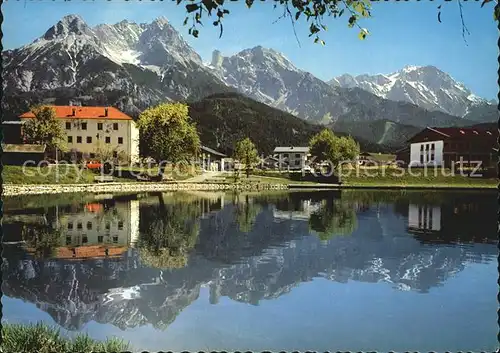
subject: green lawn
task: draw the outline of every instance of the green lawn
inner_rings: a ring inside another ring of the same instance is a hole
[[[395,160],[396,155],[392,154],[375,153],[369,152],[369,153],[373,159],[379,162],[385,162]]]
[[[175,180],[184,180],[192,177],[197,175],[201,173],[201,170],[198,168],[187,171],[180,173],[175,173],[173,169],[172,165],[167,165],[164,172],[169,177]],[[154,166],[148,167],[146,164],[143,168],[139,167],[119,167],[118,169],[123,171],[132,173],[135,175],[142,173],[152,175],[159,175],[159,166]]]
[[[67,165],[55,165],[40,167],[41,168],[33,167],[11,166],[7,165],[3,167],[2,176],[4,184],[77,184],[94,183],[94,177],[100,175],[99,173],[88,170],[82,170],[76,165],[69,164]],[[113,181],[120,182],[132,181],[130,179],[120,178],[115,177]]]
[[[24,352],[28,353],[35,352],[47,353],[54,352],[58,353],[69,352],[120,352],[130,350],[130,346],[119,339],[111,338],[104,341],[97,341],[86,335],[81,334],[72,339],[66,338],[60,335],[59,330],[53,327],[40,323],[27,325],[11,324],[4,323],[2,329],[2,336],[1,351],[6,352]]]
[[[2,176],[3,182],[7,184],[59,184],[92,183],[94,178],[97,174],[87,170],[81,170],[75,165],[47,166],[38,168],[34,167],[10,166],[7,165],[3,167]]]
[[[451,171],[438,169],[436,172],[432,169],[428,169],[427,174],[424,174],[424,169],[412,168],[413,175],[408,174],[408,169],[390,168],[382,168],[366,169],[360,168],[359,171],[353,170],[349,172],[345,170],[344,175],[341,179],[344,185],[353,186],[386,186],[384,187],[392,186],[429,187],[475,187],[496,188],[498,184],[498,180],[494,178],[469,177],[460,175],[455,175],[451,176]],[[401,174],[404,170],[404,175]]]

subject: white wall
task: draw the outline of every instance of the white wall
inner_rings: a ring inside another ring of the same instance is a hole
[[[79,152],[88,154],[95,153],[99,145],[106,148],[109,148],[115,151],[124,153],[128,163],[138,161],[139,157],[139,132],[133,120],[126,120],[100,119],[71,118],[67,119],[58,119],[60,122],[67,137],[72,136],[72,143],[66,139],[66,145],[69,152],[73,149]],[[118,131],[112,128],[114,123],[118,124]],[[71,123],[70,129],[66,129],[66,123]],[[98,124],[102,124],[102,130],[98,130]],[[106,144],[106,137],[110,137],[110,142]],[[86,123],[86,130],[83,129],[82,123]],[[122,143],[118,143],[118,138],[123,138]],[[91,142],[87,142],[87,137],[91,137]],[[77,142],[79,137],[81,138],[81,142]]]
[[[279,159],[278,166],[281,166],[281,169],[288,169],[288,165],[290,169],[302,169],[306,165],[307,157],[307,153],[302,152],[290,152],[284,153],[275,154],[274,157]],[[289,157],[285,157],[286,154]]]
[[[129,122],[130,136],[130,162],[133,163],[138,163],[140,159],[139,156],[139,131],[134,121]]]
[[[410,146],[410,165],[414,166],[437,165],[442,166],[444,165],[443,154],[444,142],[441,140],[437,141],[428,141],[420,143],[412,143]],[[434,158],[435,159],[431,160],[431,145],[434,144]],[[424,162],[422,165],[421,161],[421,146],[423,146]],[[429,146],[429,150],[427,152],[426,148],[427,144]]]

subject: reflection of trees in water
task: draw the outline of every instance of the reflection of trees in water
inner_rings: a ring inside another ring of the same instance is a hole
[[[239,226],[240,231],[244,233],[248,233],[251,231],[257,217],[262,210],[262,207],[258,204],[253,202],[253,200],[250,200],[249,195],[246,195],[242,197],[238,194],[233,194],[233,205],[235,205],[235,219]]]
[[[145,264],[154,268],[175,268],[184,267],[187,262],[187,252],[195,246],[199,231],[199,223],[198,218],[201,214],[201,209],[197,202],[177,202],[173,199],[166,203],[162,194],[159,194],[159,205],[151,205],[140,210],[140,231],[141,235],[139,239],[138,246],[141,259]]]
[[[356,209],[353,204],[346,202],[341,199],[337,199],[329,198],[321,202],[318,210],[312,213],[309,220],[310,229],[316,232],[321,240],[327,240],[334,236],[341,235],[349,235],[356,229],[357,225]]]
[[[61,233],[59,229],[54,229],[48,225],[37,226],[31,225],[24,228],[22,235],[23,239],[26,243],[26,249],[37,258],[49,258],[55,256],[57,248],[60,246]]]

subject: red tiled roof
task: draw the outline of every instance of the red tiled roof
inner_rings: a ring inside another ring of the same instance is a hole
[[[55,110],[57,118],[72,119],[70,118],[79,119],[98,119],[121,120],[132,120],[132,118],[119,110],[113,107],[80,106],[50,106]],[[31,112],[27,112],[19,116],[21,118],[35,118],[34,114]],[[108,116],[105,116],[105,111],[106,107],[108,110]],[[73,115],[73,109],[75,109],[75,115]]]
[[[495,138],[498,137],[498,131],[493,130],[489,130],[477,128],[469,128],[451,127],[445,128],[435,127],[431,127],[431,129],[448,136],[449,137],[491,137]]]

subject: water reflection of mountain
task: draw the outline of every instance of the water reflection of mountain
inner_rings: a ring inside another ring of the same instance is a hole
[[[7,295],[32,302],[51,315],[58,324],[69,329],[79,329],[90,320],[112,324],[123,329],[149,324],[159,328],[166,328],[183,309],[198,298],[201,285],[210,286],[210,303],[217,303],[221,295],[246,303],[258,304],[260,300],[279,297],[301,283],[320,277],[342,283],[349,281],[385,282],[399,289],[425,292],[444,283],[449,277],[462,270],[467,263],[491,261],[497,253],[496,245],[484,243],[454,245],[454,228],[447,223],[456,219],[446,217],[447,211],[462,207],[470,213],[476,209],[472,206],[464,207],[452,197],[432,203],[432,207],[441,207],[440,231],[446,245],[429,242],[430,232],[412,234],[407,231],[412,222],[412,205],[424,206],[429,204],[401,198],[392,203],[382,200],[364,200],[351,194],[324,196],[320,199],[304,195],[277,195],[278,201],[267,198],[237,198],[227,197],[223,200],[209,200],[198,197],[180,202],[165,195],[161,211],[157,195],[141,200],[117,200],[110,209],[133,209],[128,205],[138,202],[137,217],[139,235],[134,248],[129,248],[114,258],[103,256],[83,259],[35,257],[16,244],[6,245],[5,252],[3,292]],[[339,201],[356,210],[356,228],[348,235],[331,237],[328,241],[321,240],[306,217],[276,217],[276,210],[317,213],[322,209],[337,210]],[[166,269],[156,268],[141,257],[141,244],[146,244],[148,249],[167,248],[187,254],[185,267]],[[187,236],[178,238],[166,245],[151,237],[151,226],[184,231]],[[78,206],[58,209],[59,226],[82,218],[87,210]],[[31,215],[33,223],[54,224],[53,209],[44,214]],[[460,237],[477,241],[472,228],[461,229]],[[495,216],[476,206],[478,212],[492,224]],[[172,221],[155,223],[162,211]],[[491,199],[479,197],[476,203],[496,202],[492,194]],[[27,221],[12,217],[7,225]],[[493,241],[496,231],[484,235]],[[136,224],[124,219],[124,224]],[[144,243],[142,239],[154,239]]]

